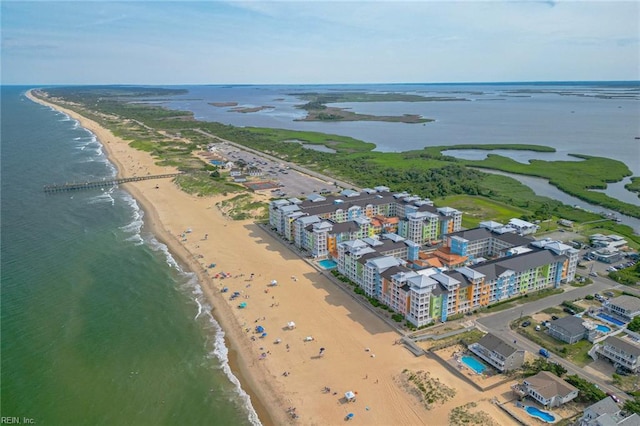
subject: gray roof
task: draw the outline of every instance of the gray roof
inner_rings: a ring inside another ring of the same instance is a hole
[[[314,202],[317,202],[326,200],[326,198],[318,194],[312,193],[307,196],[307,200]]]
[[[477,343],[488,350],[493,351],[500,354],[505,357],[509,357],[514,353],[518,351],[518,349],[499,337],[493,334],[489,333],[480,339]]]
[[[541,371],[534,376],[528,377],[525,381],[530,384],[528,385],[546,399],[550,399],[556,396],[565,397],[571,393],[578,390],[577,388],[551,373],[545,371]]]
[[[566,256],[562,255],[556,255],[549,250],[542,249],[528,252],[504,258],[497,259],[483,263],[472,268],[484,274],[488,280],[494,279],[506,270],[512,270],[515,272],[521,272],[532,269],[552,263],[566,260]]]
[[[640,298],[635,297],[627,295],[622,295],[617,297],[613,298],[609,301],[609,304],[612,305],[618,306],[626,310],[631,312],[635,312],[640,311]]]
[[[408,280],[414,287],[419,289],[426,288],[432,286],[436,286],[438,283],[430,277],[421,274],[417,274],[417,275],[410,277]]]
[[[295,211],[299,211],[300,209],[298,205],[294,204],[288,204],[290,205],[285,205],[280,207],[280,209],[284,214]]]
[[[357,259],[357,263],[358,262],[362,264],[365,264],[369,259],[376,258],[380,257],[380,253],[379,253],[375,251],[370,251],[365,253]],[[374,249],[368,248],[372,250]]]
[[[371,259],[366,262],[369,265],[375,266],[374,267],[379,270],[385,270],[388,268],[402,264],[403,261],[401,259],[391,256],[381,256],[383,257],[378,256]]]
[[[298,219],[303,226],[307,226],[307,225],[319,222],[321,219],[317,216],[303,216]]]
[[[382,243],[382,244],[375,247],[378,252],[383,253],[402,248],[406,248],[408,246],[402,241],[396,241],[398,242],[388,239],[384,239],[379,241],[383,242]]]
[[[374,205],[387,204],[397,201],[388,193],[377,193],[371,194],[365,193],[352,197],[348,197],[346,201],[343,196],[337,196],[333,195],[327,196],[323,202],[319,200],[314,202],[307,200],[302,202],[300,206],[304,211],[310,214],[321,214],[333,212],[338,208],[346,210],[354,206],[359,206],[364,207],[369,204]],[[339,205],[335,203],[336,200],[343,200]]]
[[[408,272],[412,271],[408,268],[401,266],[392,266],[381,273],[380,275],[385,278],[389,280],[391,280],[393,276],[399,273],[404,272]]]
[[[550,322],[549,328],[554,329],[562,329],[567,333],[572,336],[584,334],[588,330],[583,324],[584,320],[581,318],[573,316],[567,316]]]
[[[490,238],[494,238],[512,245],[513,246],[520,246],[527,245],[533,241],[533,238],[524,237],[518,234],[509,232],[505,233],[498,233],[484,227],[474,228],[460,231],[448,234],[447,236],[457,236],[470,241],[476,241]]]
[[[346,222],[338,223],[334,223],[331,232],[331,234],[337,234],[347,232],[356,232],[360,229],[360,225],[356,222],[352,221],[348,221]]]
[[[640,345],[635,345],[631,343],[626,340],[621,339],[615,336],[608,336],[604,341],[605,344],[613,346],[629,354],[639,357],[640,355]]]
[[[618,423],[618,426],[635,426],[640,425],[640,417],[637,413],[633,413],[632,415],[627,417]]]
[[[614,414],[621,410],[611,397],[607,397],[589,406],[585,410],[589,410],[598,416],[605,414]]]

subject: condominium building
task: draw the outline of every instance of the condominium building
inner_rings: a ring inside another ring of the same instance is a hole
[[[563,281],[574,279],[567,271],[574,270],[570,263],[577,262],[577,257],[573,258],[554,252],[555,245],[548,242],[532,242],[514,255],[451,270],[427,269],[415,269],[419,245],[396,235],[387,235],[386,238],[348,241],[337,244],[337,263],[339,272],[361,287],[369,297],[375,297],[404,315],[416,326],[421,326],[436,320],[446,321],[448,317],[471,311],[490,304],[541,289],[560,286]],[[401,265],[401,269],[387,270]]]
[[[345,190],[338,195],[326,197],[316,194],[303,201],[296,199],[282,199],[271,201],[269,208],[269,223],[278,233],[298,247],[310,251],[312,256],[317,258],[337,256],[337,244],[351,239],[371,237],[385,233],[395,233],[420,245],[439,240],[444,234],[461,230],[462,213],[450,207],[435,208],[432,202],[406,193],[391,193],[385,186],[361,191]],[[321,226],[318,222],[327,222]]]

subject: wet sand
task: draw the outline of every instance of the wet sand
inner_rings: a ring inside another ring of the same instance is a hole
[[[468,383],[454,375],[436,360],[425,357],[416,357],[402,346],[394,344],[400,336],[382,321],[330,282],[327,278],[290,251],[286,243],[274,238],[250,221],[230,221],[215,205],[225,197],[197,197],[184,193],[168,179],[126,183],[122,186],[133,195],[145,212],[144,223],[183,265],[198,275],[202,288],[214,309],[212,313],[225,331],[233,372],[240,380],[263,424],[286,424],[325,425],[342,424],[347,413],[354,413],[354,420],[373,425],[393,425],[448,424],[448,415],[453,408],[474,401],[500,425],[514,424],[513,420],[488,400],[501,391],[480,393]],[[77,120],[96,135],[117,168],[119,177],[141,176],[176,172],[174,168],[157,166],[150,154],[130,148],[127,143],[93,121],[63,107],[48,104]],[[397,379],[404,369],[425,370],[456,390],[456,397],[428,411],[400,386]],[[343,398],[346,391],[358,392],[356,402],[346,403]],[[265,338],[254,330],[259,324],[266,330]],[[229,273],[230,278],[214,278],[221,271]],[[231,302],[228,297],[237,290],[241,295]],[[295,329],[286,329],[289,321],[297,323]],[[295,407],[296,420],[287,410]],[[237,307],[242,302],[246,303],[244,310]],[[306,337],[313,337],[313,341],[304,342]],[[269,285],[272,280],[278,281],[276,286]],[[230,290],[225,293],[221,291],[224,286]],[[207,268],[213,262],[216,268]],[[325,348],[321,357],[319,348]]]

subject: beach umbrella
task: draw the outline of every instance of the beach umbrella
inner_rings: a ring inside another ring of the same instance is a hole
[[[289,321],[287,325],[289,329],[294,329],[296,325],[295,324],[293,321]]]
[[[259,326],[256,327],[256,332],[260,333],[264,332],[264,328],[263,327],[259,325]]]
[[[350,420],[353,419],[354,415],[354,413],[348,413],[346,417],[348,419],[346,420]]]
[[[263,338],[267,336],[267,333],[265,332],[263,332],[260,337]]]

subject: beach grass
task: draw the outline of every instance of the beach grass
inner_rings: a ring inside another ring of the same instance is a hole
[[[181,189],[190,194],[201,196],[219,195],[220,194],[240,192],[246,191],[246,188],[240,185],[231,183],[224,180],[211,178],[208,172],[194,172],[188,174],[180,175],[175,178],[175,182]]]
[[[185,171],[194,167],[185,152],[199,148],[208,141],[195,131],[200,129],[251,148],[303,165],[319,172],[362,186],[378,185],[382,182],[393,190],[407,190],[424,197],[435,198],[456,194],[480,195],[535,212],[548,205],[554,218],[563,218],[579,222],[596,220],[598,216],[534,194],[531,190],[510,177],[490,175],[472,170],[469,167],[490,169],[544,178],[563,191],[589,202],[635,217],[640,217],[640,207],[622,202],[592,189],[605,188],[608,182],[616,182],[632,174],[624,163],[606,158],[572,154],[583,161],[550,161],[534,160],[529,164],[522,164],[503,156],[489,154],[488,158],[480,161],[462,160],[442,155],[440,151],[456,149],[504,149],[554,152],[553,148],[536,145],[462,145],[431,147],[422,150],[393,153],[374,152],[375,145],[352,138],[313,132],[260,128],[242,128],[216,123],[195,120],[191,112],[173,111],[153,105],[131,103],[129,98],[122,99],[124,88],[109,92],[75,88],[53,88],[46,91],[58,97],[63,96],[71,102],[66,105],[133,140],[144,150],[149,150],[154,139],[160,140],[153,152],[161,157],[162,164],[174,165]],[[336,154],[316,151],[288,141],[293,139],[334,149]],[[194,137],[189,144],[177,145],[166,137],[167,132]],[[130,96],[140,95],[141,89],[132,89]],[[633,234],[629,227],[623,235]]]
[[[472,228],[476,227],[487,218],[492,218],[492,220],[505,224],[512,218],[518,218],[532,213],[531,211],[498,201],[496,201],[480,196],[453,195],[434,200],[439,205],[447,205],[463,212],[463,226],[467,228]]]

